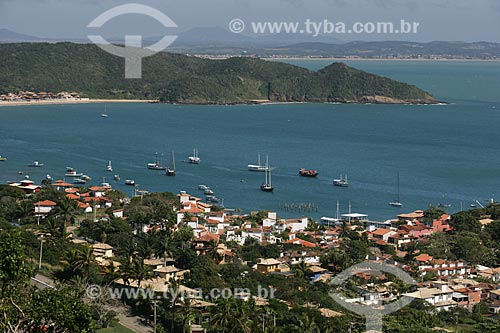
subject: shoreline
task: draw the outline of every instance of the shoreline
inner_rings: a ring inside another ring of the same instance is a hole
[[[15,101],[17,102],[0,101],[0,107],[17,106],[30,106],[53,105],[89,104],[108,103],[144,103],[174,105],[189,105],[212,106],[254,105],[271,105],[304,104],[314,104],[359,105],[369,105],[373,104],[390,105],[448,105],[449,103],[445,101],[441,101],[437,100],[433,101],[406,101],[402,100],[390,101],[379,101],[375,100],[359,101],[280,101],[258,100],[252,100],[229,103],[206,103],[189,102],[183,103],[161,102],[158,100],[138,100],[116,99],[86,99],[82,100],[66,100],[62,101],[52,100],[32,102],[30,101]]]
[[[25,106],[48,105],[57,105],[80,104],[105,103],[158,103],[158,100],[142,100],[120,99],[75,99],[73,100],[53,100],[31,101],[0,101],[0,107],[11,106]]]
[[[268,60],[299,60],[303,61],[307,60],[318,61],[324,60],[325,61],[406,61],[439,62],[500,62],[500,59],[466,59],[468,58],[460,59],[441,58],[435,59],[428,59],[424,58],[420,59],[394,58],[360,58],[338,57],[308,57],[293,56],[289,57],[263,57],[259,59],[270,61]]]

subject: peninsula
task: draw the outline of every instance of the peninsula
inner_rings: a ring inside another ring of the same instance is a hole
[[[267,61],[256,58],[238,57],[221,60],[211,60],[163,52],[143,60],[143,79],[128,80],[124,78],[124,60],[103,51],[94,44],[55,43],[18,43],[0,45],[0,94],[5,94],[20,91],[73,91],[91,99],[108,99],[157,100],[167,103],[202,104],[233,104],[263,102],[318,102],[408,104],[430,104],[438,102],[433,96],[415,86],[358,70],[341,63],[334,63],[318,71],[313,71],[300,67],[284,63]]]

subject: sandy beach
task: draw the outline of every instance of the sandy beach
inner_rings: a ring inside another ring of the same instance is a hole
[[[142,100],[120,99],[71,99],[59,100],[49,100],[27,101],[0,101],[0,107],[5,106],[20,106],[43,105],[48,105],[71,104],[78,104],[101,103],[154,103],[159,101],[157,100]]]

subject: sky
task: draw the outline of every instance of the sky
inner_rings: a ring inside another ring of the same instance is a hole
[[[483,41],[500,42],[500,0],[141,0],[130,1],[140,3],[156,8],[172,19],[179,28],[171,31],[185,31],[195,27],[222,27],[227,29],[229,22],[235,18],[241,19],[248,24],[256,21],[303,22],[307,19],[320,22],[326,19],[332,22],[343,22],[347,23],[388,21],[398,23],[402,19],[419,23],[418,32],[409,36],[382,35],[333,36],[341,40],[391,40],[404,39],[422,42],[438,40],[457,41]],[[84,38],[94,30],[87,28],[88,23],[105,11],[118,5],[130,3],[129,1],[109,0],[0,0],[0,27],[25,34],[48,38]],[[127,14],[109,21],[99,31],[101,35],[116,37],[126,34],[139,34],[145,36],[155,36],[164,35],[168,29],[153,19],[142,15]],[[314,43],[314,37],[306,36]]]

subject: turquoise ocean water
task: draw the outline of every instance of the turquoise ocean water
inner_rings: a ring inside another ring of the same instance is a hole
[[[452,104],[444,106],[358,105],[315,104],[212,106],[142,104],[107,104],[108,118],[99,117],[104,110],[103,104],[14,107],[0,107],[0,154],[9,160],[0,163],[0,182],[19,180],[18,171],[28,172],[32,180],[41,181],[47,173],[61,180],[66,166],[71,166],[92,177],[91,184],[99,184],[105,176],[107,182],[131,195],[133,188],[123,185],[123,179],[133,179],[145,190],[178,192],[182,190],[201,196],[197,184],[208,184],[224,202],[226,207],[241,208],[245,211],[265,209],[275,210],[282,216],[308,215],[317,218],[326,215],[334,216],[336,201],[340,202],[341,212],[346,212],[350,200],[353,211],[367,214],[374,219],[392,218],[396,214],[443,203],[451,204],[450,211],[466,208],[475,200],[499,199],[500,193],[500,62],[350,61],[348,65],[416,85]],[[247,164],[256,162],[258,152],[269,155],[271,165],[276,168],[273,173],[274,194],[259,191],[264,174],[246,171]],[[146,164],[154,159],[155,152],[163,153],[168,161],[171,149],[176,151],[177,177],[166,177],[163,173],[146,170]],[[311,212],[287,212],[281,208],[284,203],[312,203],[319,208]],[[399,209],[387,205],[395,196],[395,185],[398,171],[400,175],[400,194],[404,207]],[[332,187],[332,180],[342,173],[348,175],[352,185],[348,188]],[[331,61],[288,61],[314,70],[324,67]],[[315,168],[321,173],[317,179],[298,177],[299,167]],[[182,163],[197,147],[202,161],[199,166]],[[35,159],[46,165],[36,169],[26,167]],[[112,160],[114,173],[106,173],[107,161]],[[121,176],[122,182],[114,182],[112,177],[115,173]]]

